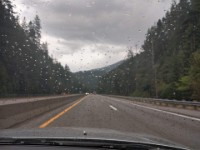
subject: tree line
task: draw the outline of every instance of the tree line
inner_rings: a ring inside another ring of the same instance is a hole
[[[64,67],[58,62],[48,55],[48,43],[41,43],[41,22],[39,17],[37,14],[31,22],[27,22],[25,17],[20,25],[19,21],[19,17],[15,15],[15,13],[13,10],[13,6],[10,0],[1,0],[0,3],[0,95],[4,95],[13,94],[17,95],[28,94],[56,94],[65,92],[66,93],[78,93],[82,89],[82,84],[78,82],[71,72],[67,65]]]
[[[173,99],[200,100],[200,0],[180,0],[180,2],[173,1],[170,10],[166,12],[165,17],[159,20],[147,31],[145,40],[141,48],[143,50],[138,54],[134,54],[130,49],[129,51],[127,60],[117,68],[108,73],[99,81],[98,90],[99,93],[117,94],[144,97],[151,97]]]

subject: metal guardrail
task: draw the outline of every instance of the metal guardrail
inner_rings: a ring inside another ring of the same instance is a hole
[[[186,109],[199,110],[200,112],[200,102],[194,102],[186,101],[170,100],[162,99],[146,98],[136,97],[122,96],[114,95],[110,95],[108,96],[119,98],[128,99],[128,100],[140,102],[147,103],[155,105],[157,105],[171,107],[182,108]]]

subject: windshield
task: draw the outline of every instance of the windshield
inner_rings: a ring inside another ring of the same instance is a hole
[[[200,0],[55,0],[0,0],[0,129],[5,135],[14,137],[32,135],[30,131],[38,129],[38,137],[47,132],[49,137],[63,137],[63,130],[78,128],[83,136],[89,136],[91,132],[95,132],[91,137],[96,138],[114,139],[118,137],[113,133],[118,132],[125,134],[122,139],[132,133],[136,138],[143,136],[135,141],[154,143],[155,138],[159,139],[156,143],[163,144],[161,139],[197,150],[200,146],[200,40]],[[111,135],[99,136],[104,130]],[[70,137],[80,136],[71,131]]]

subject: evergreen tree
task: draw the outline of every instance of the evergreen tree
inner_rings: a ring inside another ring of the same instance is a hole
[[[73,93],[78,93],[82,85],[77,83],[76,78],[72,78],[73,74],[71,73],[69,69],[65,69],[60,63],[54,61],[48,54],[48,45],[46,42],[41,44],[40,40],[41,36],[41,28],[39,16],[36,15],[35,19],[27,24],[26,19],[23,19],[22,25],[19,24],[19,18],[14,16],[14,13],[12,9],[12,3],[8,0],[1,0],[0,3],[0,42],[0,95],[5,96],[9,94],[19,95],[24,94],[51,94],[62,93],[66,91],[66,87],[68,88],[68,92]],[[70,77],[70,83],[65,81]],[[80,87],[75,89],[74,87]]]
[[[157,21],[157,24],[148,29],[144,42],[142,46],[142,51],[131,59],[127,59],[124,63],[114,70],[105,75],[99,82],[99,92],[105,93],[125,95],[152,97],[156,97],[172,99],[184,99],[189,100],[194,99],[199,100],[199,80],[198,71],[200,66],[198,66],[200,44],[200,16],[199,9],[200,4],[198,0],[191,0],[191,2],[187,0],[180,0],[180,2],[173,1],[170,11],[167,11],[165,17]]]

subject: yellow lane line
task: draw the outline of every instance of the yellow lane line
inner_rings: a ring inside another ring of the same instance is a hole
[[[80,103],[85,97],[82,98],[78,101],[72,105],[67,108],[63,111],[58,114],[47,121],[41,125],[40,124],[39,128],[44,128],[57,119],[67,112],[74,107]]]

